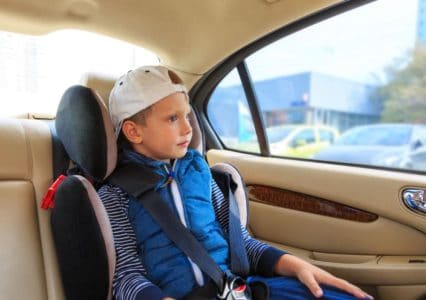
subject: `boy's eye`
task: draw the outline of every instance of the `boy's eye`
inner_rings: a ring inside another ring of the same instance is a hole
[[[177,115],[174,115],[169,117],[169,121],[173,122],[177,120],[177,118],[178,120]]]

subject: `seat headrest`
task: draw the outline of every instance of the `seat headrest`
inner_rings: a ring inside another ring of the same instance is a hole
[[[236,188],[234,192],[235,199],[236,199],[240,216],[240,221],[242,225],[246,227],[248,223],[249,208],[248,205],[248,197],[246,189],[246,185],[241,175],[236,167],[228,163],[216,163],[211,167],[212,171],[217,171],[229,174],[231,175],[232,179],[236,185]]]
[[[80,80],[80,84],[89,88],[95,91],[99,95],[106,105],[108,107],[110,93],[115,83],[116,78],[101,74],[90,72],[92,73],[87,73],[83,75],[83,76]]]
[[[104,102],[99,95],[89,88],[79,85],[75,85],[66,90],[60,102],[57,112],[55,123],[57,134],[70,158],[85,174],[90,176],[96,180],[104,180],[114,169],[117,162],[117,147],[112,124]]]

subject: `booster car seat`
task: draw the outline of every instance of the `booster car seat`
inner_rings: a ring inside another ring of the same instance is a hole
[[[82,86],[73,86],[65,92],[59,105],[55,122],[57,136],[70,159],[72,167],[64,171],[68,176],[58,185],[54,198],[54,204],[51,216],[51,226],[65,295],[67,299],[111,299],[111,287],[115,264],[115,253],[112,233],[107,214],[97,194],[93,184],[101,182],[112,172],[115,166],[117,157],[117,150],[111,122],[105,105],[101,98],[90,89]],[[53,151],[61,151],[59,147]]]
[[[70,160],[70,167],[61,172],[69,176],[61,176],[52,186],[44,202],[44,207],[52,207],[51,224],[64,290],[67,299],[112,299],[112,283],[115,267],[115,254],[113,236],[107,213],[96,192],[96,188],[113,172],[117,161],[117,146],[111,121],[109,117],[105,103],[92,89],[78,85],[69,88],[64,94],[59,105],[55,122],[57,136]],[[227,164],[215,164],[214,169],[229,172],[237,185],[235,195],[240,213],[241,223],[247,226],[247,206],[245,186],[236,169]],[[194,136],[190,146],[197,149],[202,150],[203,143],[200,128],[194,112],[190,118],[194,129]],[[62,147],[58,147],[53,151],[61,151]]]

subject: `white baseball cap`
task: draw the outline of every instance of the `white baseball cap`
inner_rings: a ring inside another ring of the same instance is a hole
[[[187,91],[182,81],[177,74],[163,66],[145,66],[137,69],[133,70],[122,76],[117,80],[110,94],[109,101],[109,111],[115,131],[116,138],[118,138],[123,121],[164,98],[177,92],[184,92],[187,96]]]

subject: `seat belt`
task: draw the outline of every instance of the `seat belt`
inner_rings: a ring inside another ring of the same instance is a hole
[[[185,227],[162,199],[158,193],[154,191],[147,192],[146,198],[141,202],[145,209],[147,209],[151,215],[165,233],[193,262],[199,266],[202,271],[209,275],[220,289],[223,285],[224,273],[210,256],[203,246],[201,244],[186,227]]]
[[[249,264],[245,247],[241,231],[241,225],[239,211],[236,198],[235,200],[234,192],[237,186],[233,180],[231,175],[223,171],[211,170],[213,176],[216,182],[223,192],[225,198],[227,197],[229,204],[229,224],[228,229],[231,260],[231,268],[232,272],[241,276],[247,276],[249,272]]]
[[[231,258],[231,270],[235,273],[242,276],[247,276],[249,272],[249,265],[246,251],[241,231],[241,225],[240,221],[239,212],[236,200],[233,193],[229,187],[229,195],[228,199],[230,208],[229,221],[229,238]]]
[[[69,167],[70,159],[62,143],[58,137],[56,131],[55,123],[52,121],[48,121],[47,123],[49,127],[51,133],[52,147],[53,172],[53,180],[57,179],[60,175],[65,174]]]
[[[181,222],[154,189],[155,184],[157,181],[154,177],[145,187],[141,187],[139,178],[146,178],[146,174],[152,173],[147,167],[136,164],[130,163],[116,169],[108,179],[110,183],[121,188],[128,193],[140,201],[144,208],[148,211],[170,240],[174,242],[199,268],[213,280],[220,291],[224,288],[225,280],[227,275],[223,272],[197,239],[193,235]],[[247,275],[249,268],[247,256],[243,241],[237,204],[231,189],[231,185],[232,181],[229,174],[222,173],[221,180],[224,180],[228,190],[228,199],[230,207],[229,224],[229,237],[231,257],[231,268],[234,273],[241,275]]]

